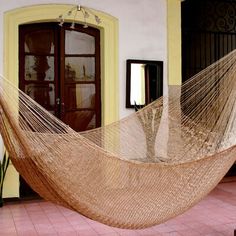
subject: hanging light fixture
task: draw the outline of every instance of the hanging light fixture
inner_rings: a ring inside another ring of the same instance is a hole
[[[94,18],[96,23],[99,24],[101,23],[101,19],[95,14],[94,15],[93,11],[80,5],[75,5],[67,12],[63,14],[59,15],[59,16],[57,19],[59,23],[60,26],[62,27],[65,21],[65,18],[68,17],[73,16],[73,20],[70,27],[72,29],[76,28],[75,27],[76,17],[79,17],[79,13],[80,15],[82,14],[83,19],[83,23],[82,23],[84,28],[88,28],[87,20],[90,16],[91,14]]]

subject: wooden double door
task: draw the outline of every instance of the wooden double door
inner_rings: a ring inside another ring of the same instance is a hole
[[[53,114],[77,131],[82,131],[100,126],[101,122],[101,106],[100,83],[100,33],[98,29],[92,28],[84,28],[80,25],[76,25],[75,29],[71,29],[69,24],[61,27],[56,23],[38,24],[23,25],[19,27],[20,41],[20,59],[19,63],[20,73],[19,87],[36,101]]]
[[[62,27],[55,23],[40,23],[34,24],[21,25],[19,28],[19,88],[50,112],[72,128],[77,131],[82,131],[95,128],[101,126],[101,112],[100,65],[100,30],[91,27],[85,28],[81,25],[76,25],[72,30],[70,24],[66,24]],[[22,197],[30,195],[33,193],[24,181],[25,180],[21,180],[20,191]]]

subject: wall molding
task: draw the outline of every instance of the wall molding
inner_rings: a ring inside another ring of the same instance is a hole
[[[118,20],[114,17],[102,12],[92,9],[102,20],[101,24],[97,25],[92,18],[88,18],[88,24],[92,26],[100,29],[101,35],[101,84],[102,106],[102,125],[108,124],[119,119],[119,94],[118,87],[119,89],[118,76]],[[4,17],[4,76],[13,82],[18,86],[18,73],[19,75],[18,58],[19,53],[18,26],[21,24],[43,22],[56,22],[56,18],[61,14],[69,10],[73,5],[49,4],[38,5],[21,8],[5,12]],[[73,20],[73,16],[72,15],[64,20],[70,22]]]
[[[102,125],[106,125],[119,119],[119,96],[118,65],[118,20],[114,17],[102,12],[93,9],[93,12],[97,14],[101,18],[102,22],[98,25],[90,18],[87,19],[88,25],[100,29],[101,35],[101,86],[102,112]],[[4,13],[4,76],[14,83],[18,88],[19,76],[19,25],[24,24],[42,22],[55,22],[59,15],[69,10],[73,5],[51,4],[46,4],[44,5],[37,5],[20,8],[8,11]],[[19,175],[13,167],[12,168],[7,175],[4,187],[4,197],[19,197]],[[70,22],[74,19],[72,16],[65,19],[65,21]]]

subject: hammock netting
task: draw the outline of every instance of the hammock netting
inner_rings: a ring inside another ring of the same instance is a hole
[[[236,51],[233,51],[189,80],[181,86],[181,98],[170,97],[162,97],[144,108],[124,119],[100,128],[80,133],[76,132],[48,112],[7,80],[3,78],[0,81],[0,131],[12,162],[21,175],[34,190],[45,199],[77,211],[90,218],[115,227],[135,229],[147,227],[161,223],[182,213],[198,202],[211,191],[226,173],[235,161],[236,157],[235,136],[236,62]]]

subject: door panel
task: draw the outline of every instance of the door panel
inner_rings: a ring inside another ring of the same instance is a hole
[[[82,32],[67,30],[65,32],[65,43],[66,41],[65,48],[65,54],[95,54],[95,37]]]
[[[95,58],[93,57],[65,57],[65,78],[66,80],[81,81],[95,81]]]
[[[62,28],[56,23],[40,23],[36,24],[23,25],[19,27],[19,36],[20,40],[19,51],[19,87],[33,99],[76,131],[83,131],[89,129],[95,128],[101,125],[101,106],[100,83],[100,34],[99,30],[90,27],[86,29],[79,25],[76,25],[74,30],[70,29],[69,25],[65,24]],[[20,195],[24,197],[30,195],[34,195],[33,191],[29,188],[25,182],[21,179],[20,191]]]
[[[65,104],[66,110],[87,109],[95,109],[95,85],[93,84],[81,84],[75,83],[77,84],[72,83],[74,84],[66,84],[65,89],[65,96],[70,98],[65,100],[66,102]]]
[[[55,40],[54,33],[52,29],[50,29],[51,27],[48,29],[44,29],[46,28],[41,29],[37,29],[32,31],[27,32],[24,36],[24,43],[25,51],[26,53],[45,54],[54,53]]]
[[[25,58],[25,71],[24,76],[25,80],[32,81],[54,81],[54,76],[55,78],[54,71],[54,64],[55,64],[54,60],[54,56],[46,56],[26,55]],[[41,77],[40,75],[41,72]]]
[[[70,110],[72,111],[67,111],[65,115],[65,121],[68,123],[72,124],[71,126],[74,130],[78,130],[80,131],[96,128],[96,116],[94,111],[92,110],[75,110],[77,111]],[[77,121],[80,120],[80,122]]]
[[[62,50],[62,54],[64,51],[64,65],[62,65],[62,73],[64,73],[64,77],[61,83],[61,87],[62,109],[61,118],[64,122],[69,124],[75,131],[83,131],[100,126],[101,120],[100,77],[100,55],[100,48],[98,47],[100,39],[100,35],[98,31],[90,31],[86,33],[84,32],[79,32],[79,30],[85,31],[81,28],[72,31],[72,30],[66,28],[64,32],[65,37],[64,38],[65,42],[61,41],[64,46]]]
[[[44,83],[46,84],[41,83],[37,84],[35,83],[25,84],[25,93],[28,95],[38,103],[49,111],[51,111],[55,110],[55,85],[52,83]]]
[[[96,123],[95,100],[95,85],[93,84],[80,84],[76,83],[70,84],[67,83],[65,86],[65,97],[68,97],[68,99],[65,99],[65,110],[64,119],[65,123],[69,123],[71,127],[75,130],[80,131],[96,128]]]
[[[19,51],[19,85],[20,89],[24,91],[28,95],[50,112],[58,116],[59,109],[56,103],[56,99],[59,95],[58,86],[59,83],[57,70],[58,66],[58,57],[55,48],[58,47],[55,30],[53,25],[49,24],[34,24],[30,25],[24,25],[19,27],[19,36],[20,40]]]

